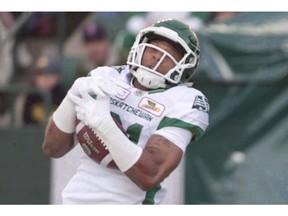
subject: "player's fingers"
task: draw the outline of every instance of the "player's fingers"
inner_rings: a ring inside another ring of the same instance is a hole
[[[84,85],[80,85],[82,86],[78,86],[78,90],[80,94],[81,97],[84,98],[85,94],[86,91],[84,90],[86,90]]]
[[[83,118],[83,114],[81,113],[76,113],[77,119],[78,119],[83,122],[85,123],[85,118]]]
[[[120,94],[122,90],[121,88],[120,88],[111,81],[111,79],[107,79],[105,80],[99,84],[99,86],[102,90],[103,91],[109,95],[111,96],[115,96]]]
[[[92,85],[94,84],[88,86],[88,91],[91,93],[93,93],[100,96],[104,97],[105,95],[103,91],[98,87],[98,84],[96,84]]]
[[[104,111],[110,110],[110,97],[97,97],[97,102],[96,100],[97,105],[98,106],[96,106],[99,111],[99,107],[101,110],[102,111],[106,110]],[[105,112],[101,113],[104,114],[104,113]]]
[[[78,119],[84,122],[87,120],[86,115],[86,114],[85,110],[81,108],[81,106],[76,105],[75,107],[76,115]]]
[[[77,105],[76,104],[75,109],[77,116],[78,118],[78,116],[81,112],[81,110],[79,106]]]
[[[89,100],[91,97],[88,92],[88,89],[84,86],[79,86],[78,89],[80,96],[85,100]]]
[[[67,95],[68,97],[74,104],[79,105],[82,103],[82,99],[79,97],[75,95],[70,92],[69,91]]]

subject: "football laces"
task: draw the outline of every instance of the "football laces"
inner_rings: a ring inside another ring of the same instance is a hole
[[[101,138],[92,127],[91,129],[92,131],[96,137],[104,147],[106,151],[107,150],[108,150],[107,146]]]

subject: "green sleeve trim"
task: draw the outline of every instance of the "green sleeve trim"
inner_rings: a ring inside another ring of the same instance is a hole
[[[143,204],[147,204],[147,205],[151,204],[149,205],[155,204],[155,196],[157,192],[161,189],[161,185],[159,184],[149,190],[147,191],[145,199],[142,203]]]
[[[178,127],[181,128],[186,129],[192,132],[194,136],[193,135],[193,140],[197,140],[198,139],[203,135],[204,131],[203,129],[198,126],[185,122],[179,119],[174,118],[164,117],[160,123],[157,129],[159,129],[170,126],[174,127]]]
[[[159,93],[166,91],[166,89],[158,89],[154,90],[150,90],[149,89],[148,94],[152,94]]]

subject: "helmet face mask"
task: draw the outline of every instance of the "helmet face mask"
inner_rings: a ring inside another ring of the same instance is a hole
[[[127,64],[130,65],[132,74],[134,75],[141,84],[150,89],[163,88],[183,82],[184,83],[190,79],[193,74],[194,70],[198,66],[200,52],[199,47],[199,43],[197,37],[188,25],[176,20],[170,19],[162,21],[156,23],[152,26],[144,29],[138,34],[128,56]],[[170,54],[161,48],[149,43],[152,38],[162,38],[178,46],[183,54],[182,60],[178,61]],[[142,65],[142,59],[144,51],[148,47],[152,48],[162,53],[162,56],[158,62],[153,68],[149,68]],[[174,62],[175,66],[169,70],[166,74],[163,74],[158,71],[159,66],[165,58],[169,58]]]

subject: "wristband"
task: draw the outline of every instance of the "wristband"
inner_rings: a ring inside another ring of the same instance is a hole
[[[75,129],[75,124],[76,115],[75,106],[73,102],[66,96],[65,97],[54,113],[52,117],[54,122],[58,128],[62,131],[66,133],[73,133]]]
[[[119,168],[122,172],[126,172],[129,169],[137,162],[140,157],[142,153],[143,149],[135,144],[129,140],[126,136],[117,126],[114,121],[111,117],[106,117],[102,119],[102,120],[97,126],[97,128],[93,128],[97,133],[107,147],[113,159]]]

